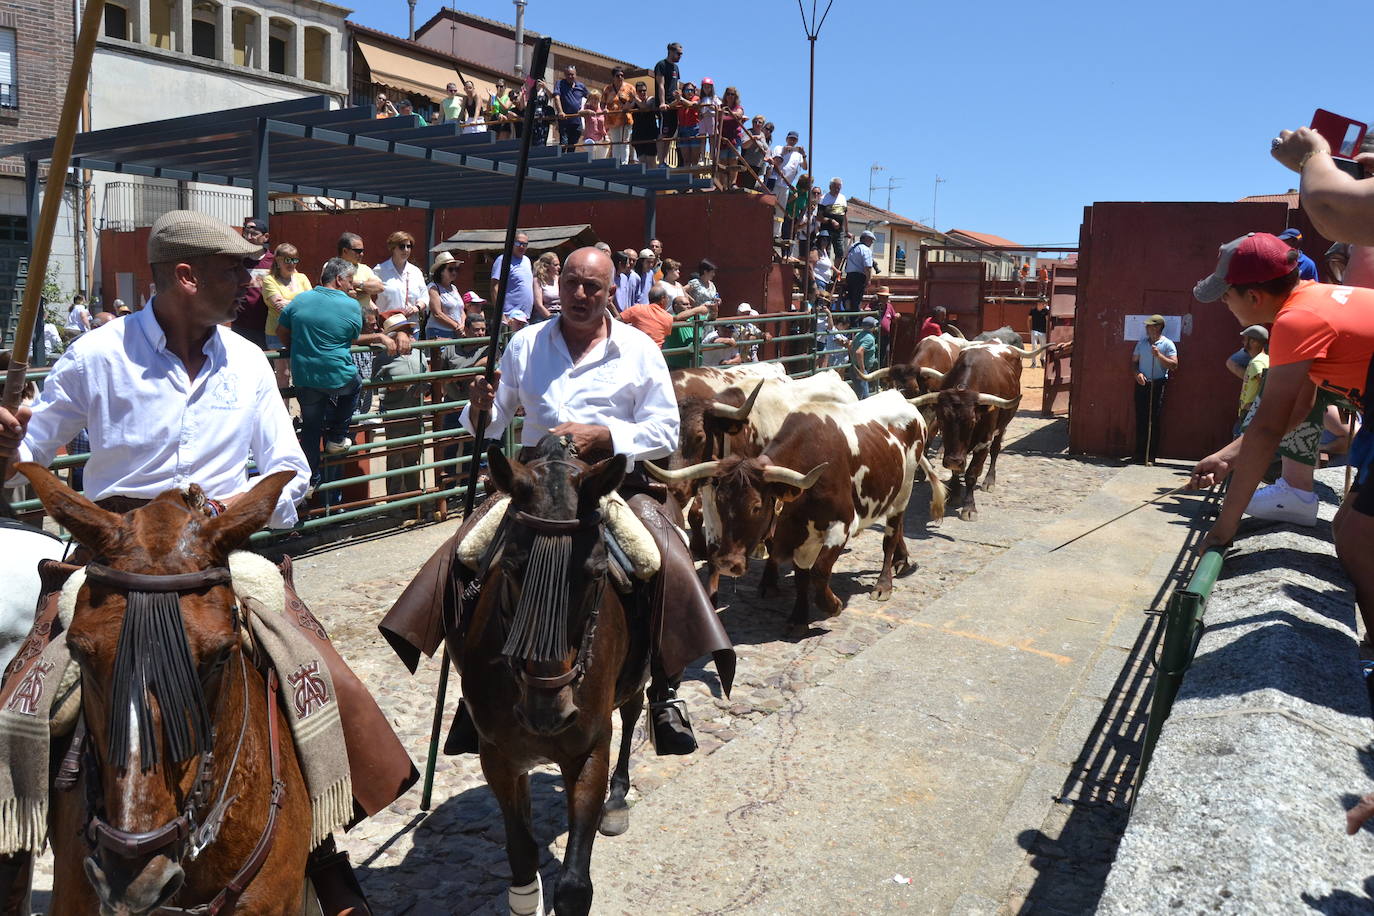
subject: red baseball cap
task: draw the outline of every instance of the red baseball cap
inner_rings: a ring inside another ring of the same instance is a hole
[[[1199,301],[1212,302],[1220,300],[1228,288],[1235,285],[1260,283],[1279,278],[1292,271],[1297,264],[1297,253],[1275,235],[1268,233],[1249,233],[1221,246],[1216,270],[1195,285],[1194,294]]]

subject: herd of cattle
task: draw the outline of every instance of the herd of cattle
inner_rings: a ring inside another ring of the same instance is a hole
[[[673,380],[681,414],[680,446],[665,468],[646,462],[646,471],[668,485],[687,512],[694,553],[707,562],[713,600],[722,576],[743,576],[749,556],[766,552],[767,563],[761,583],[762,595],[777,587],[780,563],[792,562],[796,576],[796,596],[790,627],[795,635],[807,630],[813,598],[825,616],[838,615],[842,604],[828,586],[832,567],[850,538],[874,524],[884,525],[883,562],[873,597],[881,600],[891,596],[893,575],[909,566],[902,523],[914,483],[923,476],[931,482],[930,518],[938,524],[948,501],[964,521],[976,519],[974,491],[986,461],[989,469],[981,487],[992,489],[1002,438],[1020,402],[1022,359],[1042,351],[1022,349],[1016,332],[1006,328],[971,341],[949,333],[921,340],[911,360],[864,375],[871,382],[890,381],[892,388],[860,400],[838,374],[830,370],[792,380],[777,363],[674,370]],[[936,434],[941,438],[943,466],[952,472],[947,494],[928,458]]]

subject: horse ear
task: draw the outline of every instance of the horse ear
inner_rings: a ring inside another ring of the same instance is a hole
[[[243,544],[250,536],[266,524],[277,504],[283,489],[295,476],[296,471],[284,470],[263,477],[248,491],[235,499],[230,507],[221,515],[209,521],[204,530],[216,549],[227,553]]]
[[[620,485],[626,473],[627,460],[625,455],[618,454],[592,465],[583,477],[580,489],[580,496],[584,502],[595,504],[603,497],[615,491]]]
[[[488,467],[493,484],[501,491],[507,494],[513,494],[514,481],[518,470],[524,467],[517,460],[507,458],[498,446],[492,444],[487,451]]]
[[[14,468],[28,478],[48,513],[75,536],[78,542],[98,554],[102,553],[123,527],[123,520],[120,515],[100,508],[84,496],[72,490],[43,466],[31,462],[22,462]]]

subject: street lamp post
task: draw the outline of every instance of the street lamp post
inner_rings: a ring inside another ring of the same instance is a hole
[[[808,187],[815,187],[814,176],[815,152],[814,131],[815,91],[814,87],[816,43],[821,28],[835,0],[828,0],[824,12],[817,17],[818,0],[812,0],[812,7],[809,20],[802,0],[798,0],[799,9],[810,48],[808,130],[808,147],[806,152]],[[813,301],[813,275],[809,263],[809,253],[813,240],[809,237],[801,252],[804,272],[804,301],[809,302]],[[811,211],[809,203],[805,213],[810,217]],[[812,221],[807,219],[808,224]]]
[[[938,228],[936,223],[937,217],[938,189],[940,184],[948,180],[940,178],[937,173],[934,183],[931,224],[931,228]]]

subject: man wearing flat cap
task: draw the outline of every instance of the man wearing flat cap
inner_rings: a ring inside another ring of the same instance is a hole
[[[1149,317],[1145,323],[1146,336],[1138,341],[1132,353],[1132,366],[1134,370],[1136,429],[1135,458],[1151,465],[1157,456],[1161,428],[1160,423],[1169,373],[1178,367],[1177,346],[1163,334],[1165,323],[1163,316],[1156,314]]]
[[[158,292],[149,307],[83,334],[55,364],[34,407],[11,413],[0,407],[0,458],[50,464],[59,448],[86,428],[91,450],[84,476],[85,493],[107,511],[125,513],[174,488],[198,484],[207,496],[206,513],[218,514],[250,488],[246,470],[251,458],[262,476],[287,469],[295,475],[283,489],[268,525],[279,528],[294,526],[311,475],[267,359],[253,343],[224,326],[236,316],[263,250],[220,221],[194,211],[171,211],[152,225],[147,253]],[[313,643],[328,667],[348,747],[355,803],[370,815],[388,806],[418,775],[379,707],[326,640]],[[365,916],[369,911],[344,857],[335,851],[332,836],[314,848],[308,868],[327,914]],[[29,851],[0,857],[0,898],[24,870]]]
[[[158,292],[150,307],[86,333],[55,365],[30,416],[22,408],[18,417],[0,410],[0,454],[45,465],[84,427],[91,433],[91,456],[85,470],[86,493],[97,502],[113,498],[149,500],[171,488],[197,482],[210,498],[229,502],[249,488],[246,469],[250,456],[263,474],[290,468],[297,475],[283,490],[270,524],[287,528],[296,523],[296,503],[304,495],[309,472],[267,360],[253,344],[221,325],[235,317],[263,250],[221,222],[192,211],[172,211],[154,222],[147,250]]]

